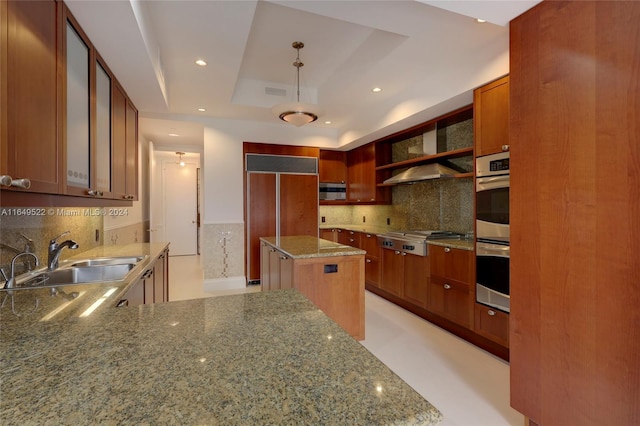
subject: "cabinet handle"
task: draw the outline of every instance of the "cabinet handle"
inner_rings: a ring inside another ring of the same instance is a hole
[[[445,283],[443,286],[445,290],[447,290],[451,289],[451,286],[449,284]]]
[[[510,145],[506,144],[501,146],[502,151],[509,151],[510,147]]]
[[[11,186],[25,189],[29,189],[31,187],[31,183],[29,179],[25,178],[20,178],[22,179],[13,179],[11,182]]]
[[[352,238],[349,239],[350,242],[354,242],[356,240]]]
[[[288,258],[285,256],[281,256],[280,258],[281,260],[285,260]]]
[[[91,189],[87,191],[87,194],[94,197],[102,197],[104,193],[101,191]]]
[[[128,299],[122,299],[117,303],[116,307],[121,308],[119,307],[124,307],[128,306]]]
[[[396,251],[398,250],[394,251],[394,252],[396,255],[400,254],[400,251]]]
[[[366,238],[370,238],[373,236],[370,234],[366,234]]]
[[[401,254],[402,256],[406,256],[408,254],[406,252],[402,252]]]
[[[497,313],[493,310],[488,310],[487,312],[489,316],[495,316],[496,314]]]
[[[447,254],[448,253],[452,250],[448,247],[445,247],[444,250]]]
[[[11,176],[7,175],[0,175],[0,185],[9,187],[11,186],[12,180]]]
[[[367,263],[371,263],[373,261],[370,259],[365,259],[366,264]]]
[[[271,251],[269,252],[275,252],[276,250],[272,248],[268,249]]]

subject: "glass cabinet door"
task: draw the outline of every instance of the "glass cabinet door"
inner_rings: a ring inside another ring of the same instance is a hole
[[[66,139],[67,146],[66,150],[67,166],[66,174],[68,186],[90,189],[90,99],[89,60],[90,52],[88,47],[70,23],[67,21],[66,32]]]
[[[111,77],[104,69],[99,62],[96,62],[96,132],[95,167],[96,177],[95,186],[98,191],[111,192]]]

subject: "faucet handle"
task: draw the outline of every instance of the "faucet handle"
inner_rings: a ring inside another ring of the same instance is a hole
[[[23,233],[19,233],[19,236],[23,238],[26,242],[24,251],[27,252],[32,252],[34,249],[34,244],[33,240],[24,234]]]
[[[66,235],[71,233],[71,231],[66,231],[64,232],[52,239],[51,238],[50,244],[55,244],[58,239]]]

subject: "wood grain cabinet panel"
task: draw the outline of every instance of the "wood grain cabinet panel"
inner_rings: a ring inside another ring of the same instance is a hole
[[[52,1],[16,1],[2,2],[3,17],[2,28],[3,48],[1,84],[2,108],[2,169],[0,173],[10,175],[13,179],[28,178],[31,182],[30,190],[11,187],[12,190],[56,194],[62,191],[61,175],[59,162],[62,151],[60,140],[61,123],[59,114],[61,94],[61,83],[58,72],[58,55],[60,32],[57,24],[63,3]]]
[[[474,91],[474,120],[475,156],[481,156],[510,150],[509,125],[509,76],[506,76],[479,88]]]
[[[474,309],[475,318],[474,319],[474,331],[480,335],[506,347],[509,347],[509,314],[493,308],[477,303],[476,302]]]
[[[342,151],[324,150],[320,150],[319,155],[319,182],[340,183],[346,183],[347,179],[347,173],[346,152]]]
[[[510,336],[511,406],[539,425],[636,425],[640,423],[640,290],[640,239],[640,108],[640,2],[630,1],[587,2],[543,1],[510,22],[510,137],[518,140],[511,150],[511,290]],[[619,235],[612,244],[611,235]]]
[[[432,276],[429,286],[429,296],[428,309],[433,312],[460,325],[470,328],[472,326],[470,308],[472,301],[471,289],[469,284],[436,276]]]

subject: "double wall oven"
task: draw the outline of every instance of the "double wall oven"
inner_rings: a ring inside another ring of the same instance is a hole
[[[504,152],[476,158],[476,298],[478,302],[506,312],[510,311],[509,258],[509,152]]]

